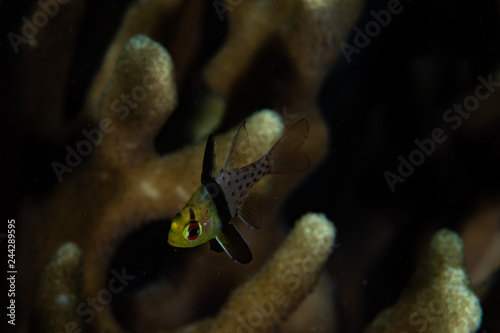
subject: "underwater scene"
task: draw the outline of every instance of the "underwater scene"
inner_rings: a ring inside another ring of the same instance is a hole
[[[0,92],[2,148],[2,185],[0,247],[2,254],[2,332],[40,333],[358,333],[500,333],[500,1],[397,0],[109,0],[0,0]]]

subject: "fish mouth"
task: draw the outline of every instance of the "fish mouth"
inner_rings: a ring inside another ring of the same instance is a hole
[[[176,243],[174,237],[173,238],[170,232],[169,233],[167,237],[167,241],[169,245],[174,246],[175,246]]]
[[[169,234],[167,240],[168,244],[174,247],[181,248],[185,248],[190,246],[184,243],[177,237]]]
[[[177,243],[173,237],[171,237],[170,233],[167,238],[167,241],[169,245],[178,247],[177,244]]]

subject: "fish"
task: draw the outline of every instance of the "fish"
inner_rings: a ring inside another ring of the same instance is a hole
[[[292,125],[264,156],[252,163],[245,165],[250,151],[249,138],[244,121],[239,127],[234,135],[222,169],[218,171],[214,134],[208,136],[203,159],[201,178],[201,184],[178,214],[173,217],[168,235],[168,242],[171,246],[181,248],[190,248],[209,242],[211,249],[217,252],[225,251],[233,261],[243,264],[249,263],[253,257],[250,249],[234,224],[239,219],[252,229],[258,229],[261,225],[261,205],[257,196],[252,193],[252,187],[267,175],[301,172],[307,170],[311,164],[308,157],[300,152],[300,148],[308,136],[309,126],[307,119],[301,119]]]

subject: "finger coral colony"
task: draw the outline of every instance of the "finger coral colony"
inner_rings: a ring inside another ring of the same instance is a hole
[[[110,22],[119,23],[82,101],[72,102],[73,64],[91,53],[81,45],[93,1],[38,1],[27,17],[32,20],[46,12],[44,24],[26,23],[8,38],[16,53],[12,74],[23,132],[45,149],[30,162],[41,159],[52,180],[41,182],[29,195],[22,198],[17,217],[18,265],[15,328],[22,332],[210,332],[214,333],[299,332],[476,332],[483,324],[491,332],[500,332],[498,318],[491,318],[496,302],[490,297],[499,291],[494,275],[500,265],[499,235],[500,205],[492,187],[483,206],[472,204],[452,217],[458,223],[385,223],[411,216],[400,212],[413,198],[391,210],[376,194],[362,199],[372,209],[357,213],[358,205],[346,204],[347,215],[334,213],[358,187],[341,186],[363,182],[375,169],[377,157],[360,151],[358,161],[344,152],[345,161],[330,162],[336,146],[348,141],[346,150],[354,151],[359,143],[338,126],[343,138],[331,132],[329,110],[321,110],[317,103],[328,72],[341,60],[366,70],[368,46],[378,38],[368,24],[390,29],[408,5],[392,0],[384,12],[371,12],[365,30],[359,29],[364,3],[358,0],[213,1],[189,0],[137,0]],[[256,231],[239,228],[253,253],[253,261],[243,266],[204,245],[186,249],[173,247],[166,243],[171,221],[199,185],[206,137],[215,132],[218,165],[222,165],[235,131],[244,120],[250,142],[248,164],[263,156],[296,120],[307,118],[310,132],[302,148],[312,163],[304,173],[268,176],[252,189],[262,205],[262,227]],[[478,108],[489,120],[464,121],[464,138],[496,131],[499,117],[492,110],[497,102],[496,82],[487,75],[491,98]],[[394,158],[381,168],[391,171],[387,198],[407,198],[411,179],[426,172],[424,168],[412,171],[405,165],[394,172]],[[382,135],[376,126],[362,128],[372,148],[382,144]],[[417,69],[414,89],[426,96],[434,88]],[[433,143],[431,159],[445,156],[440,152],[457,141],[441,138]],[[381,122],[383,117],[375,112],[368,117],[372,125]],[[466,101],[463,89],[452,100]],[[419,58],[415,66],[435,61]],[[420,206],[411,212],[423,219]],[[420,187],[418,198],[427,196]],[[377,177],[385,182],[383,169]],[[440,218],[425,216],[426,221]]]

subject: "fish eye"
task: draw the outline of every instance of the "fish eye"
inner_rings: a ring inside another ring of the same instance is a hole
[[[200,227],[200,225],[198,221],[191,221],[187,227],[186,230],[186,238],[191,241],[194,240],[195,240],[199,237],[201,232]]]

